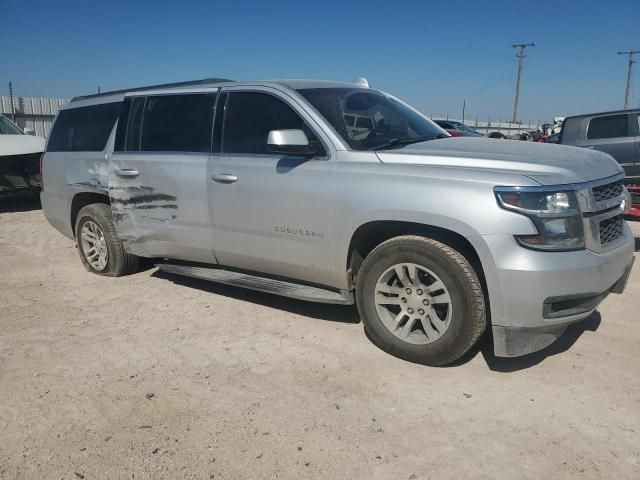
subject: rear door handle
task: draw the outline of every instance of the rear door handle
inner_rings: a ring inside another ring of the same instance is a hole
[[[233,183],[237,181],[238,177],[234,175],[228,174],[213,174],[211,177],[212,180],[219,183]]]
[[[139,171],[135,169],[116,169],[115,171],[116,175],[117,175],[124,178],[131,178],[136,177],[139,175]]]

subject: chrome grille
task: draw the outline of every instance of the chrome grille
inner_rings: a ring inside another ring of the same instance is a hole
[[[621,181],[616,182],[607,184],[592,188],[594,198],[596,202],[600,202],[614,198],[622,194],[623,192],[623,185]]]
[[[601,245],[605,245],[620,238],[623,234],[624,222],[623,215],[618,215],[605,220],[602,220],[599,224],[599,233],[600,241]]]

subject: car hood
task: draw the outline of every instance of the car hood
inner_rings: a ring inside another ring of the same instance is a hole
[[[463,137],[427,141],[396,149],[376,152],[381,162],[391,164],[401,164],[424,165],[522,174],[544,185],[577,183],[601,179],[621,173],[622,169],[610,155],[589,149],[522,141]]]
[[[44,151],[46,140],[40,137],[28,135],[12,135],[2,134],[0,137],[0,156],[17,155],[40,153]]]

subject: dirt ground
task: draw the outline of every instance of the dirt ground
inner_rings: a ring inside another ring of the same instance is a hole
[[[83,269],[73,244],[48,225],[35,201],[0,203],[0,479],[253,479],[266,478],[379,479],[640,479],[640,266],[635,269],[625,295],[609,297],[594,316],[570,329],[561,340],[541,353],[515,359],[492,357],[486,341],[457,365],[445,368],[430,368],[401,361],[378,350],[367,340],[354,308],[306,303],[158,273],[154,268],[124,279],[94,277]]]

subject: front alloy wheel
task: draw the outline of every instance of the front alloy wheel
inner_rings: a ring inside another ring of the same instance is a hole
[[[373,342],[383,350],[402,359],[433,366],[445,365],[458,359],[476,343],[486,328],[484,296],[481,283],[474,269],[462,254],[448,245],[429,238],[418,236],[401,236],[385,241],[368,254],[357,274],[356,291],[357,306],[366,331]]]
[[[388,268],[378,279],[375,298],[376,310],[385,327],[395,336],[404,341],[414,344],[428,344],[442,337],[449,327],[451,321],[453,308],[450,295],[445,285],[439,277],[429,269],[414,263],[401,263]]]

